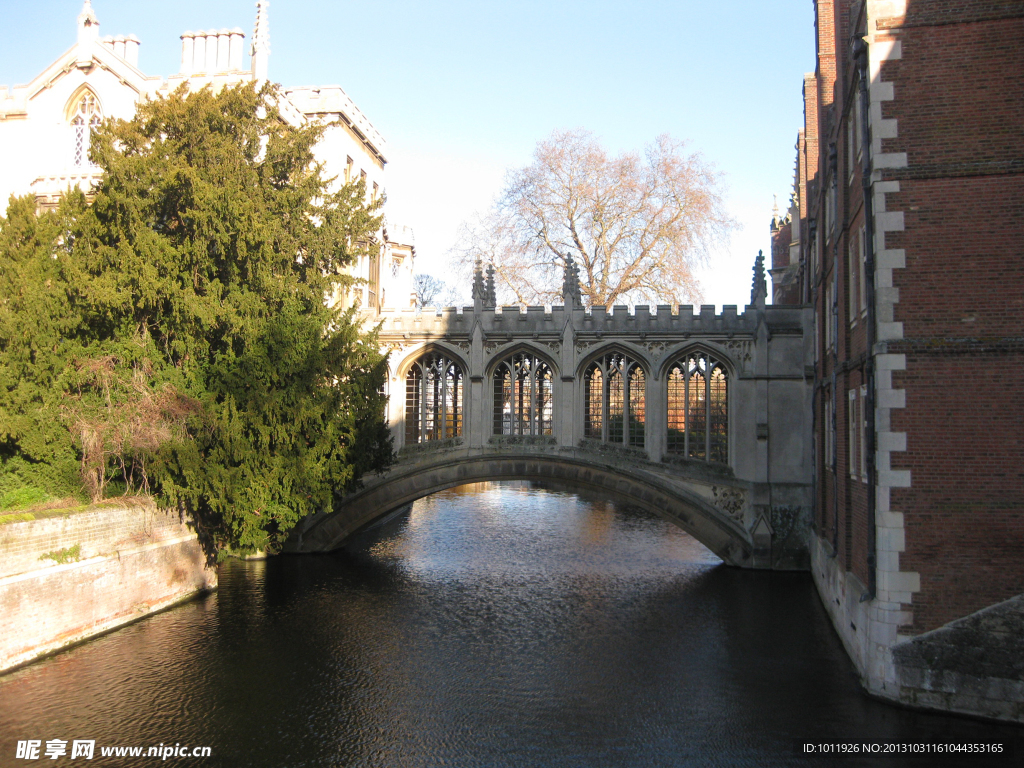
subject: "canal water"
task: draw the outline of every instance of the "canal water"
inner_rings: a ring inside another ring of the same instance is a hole
[[[1005,765],[1007,760],[950,758],[810,758],[797,756],[797,742],[1019,741],[1022,729],[895,708],[864,696],[807,575],[733,570],[680,530],[648,514],[522,484],[488,484],[454,489],[417,502],[412,511],[365,534],[341,553],[224,564],[219,591],[0,677],[0,766],[16,765],[358,766],[390,768],[563,766],[567,768],[654,766]],[[101,746],[209,746],[210,758],[101,757]],[[31,761],[16,758],[17,740],[67,740],[68,756]],[[75,739],[96,741],[93,761],[69,758]]]

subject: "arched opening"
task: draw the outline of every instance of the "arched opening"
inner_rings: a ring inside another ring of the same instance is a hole
[[[91,143],[91,131],[100,125],[102,114],[97,96],[89,89],[84,87],[72,100],[68,115],[69,122],[72,130],[71,163],[74,168],[84,168],[92,165],[89,159],[89,151]]]
[[[729,462],[728,445],[728,375],[721,361],[702,351],[692,351],[672,364],[667,375],[667,452],[688,458],[725,464]]]
[[[493,429],[495,435],[526,436],[552,435],[553,414],[553,374],[551,366],[543,359],[528,350],[522,350],[507,357],[497,364],[492,375],[494,400],[493,409]]]
[[[460,437],[463,432],[464,386],[465,373],[461,365],[443,352],[430,352],[413,362],[406,375],[405,438],[406,445]]]
[[[589,439],[643,449],[645,445],[646,401],[646,379],[643,368],[638,362],[622,352],[611,352],[593,361],[586,369],[583,379],[584,436]]]

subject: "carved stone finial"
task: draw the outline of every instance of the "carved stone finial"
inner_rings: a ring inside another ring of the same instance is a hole
[[[484,306],[493,307],[497,306],[496,291],[494,277],[495,270],[493,264],[488,264],[486,275],[486,279],[484,295]]]
[[[753,268],[753,275],[751,299],[751,304],[759,308],[764,308],[767,297],[767,287],[763,253],[760,249]]]
[[[480,301],[481,307],[485,303],[486,288],[481,259],[477,259],[475,263],[472,287],[472,298],[475,304]]]
[[[251,62],[254,79],[259,80],[267,80],[268,60],[270,50],[268,9],[270,0],[258,0],[256,4],[257,13],[251,48]]]
[[[78,30],[78,43],[83,44],[91,42],[98,39],[99,31],[99,23],[91,4],[91,0],[85,0],[81,12],[77,18]]]
[[[579,270],[573,259],[571,254],[564,254],[564,265],[563,286],[562,290],[563,300],[566,307],[577,307],[582,306],[582,298],[579,280]]]

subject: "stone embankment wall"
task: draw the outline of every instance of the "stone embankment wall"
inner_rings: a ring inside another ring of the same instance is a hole
[[[851,572],[844,573],[817,536],[812,536],[812,574],[823,602],[842,641],[859,672],[864,688],[873,695],[913,707],[968,715],[1024,724],[1024,595],[988,607],[926,633],[907,637],[896,630],[907,623],[901,610],[888,610],[877,601],[861,601],[867,589]]]
[[[169,606],[217,585],[216,571],[209,567],[196,535],[175,513],[148,507],[98,509],[0,526],[0,611],[5,629],[0,634],[0,671],[6,670]]]

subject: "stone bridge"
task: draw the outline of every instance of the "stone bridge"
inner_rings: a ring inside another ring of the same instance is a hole
[[[789,569],[806,567],[812,500],[813,315],[808,307],[766,306],[763,264],[758,257],[751,303],[741,313],[727,304],[719,315],[713,306],[583,308],[574,267],[567,268],[562,307],[495,307],[492,274],[475,273],[473,307],[384,313],[378,317],[381,345],[390,352],[389,416],[399,460],[387,473],[365,479],[363,488],[341,500],[336,510],[304,520],[285,549],[299,553],[338,548],[348,536],[386,514],[437,491],[470,482],[517,479],[645,508],[682,527],[728,563],[746,567]]]

